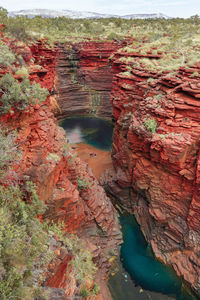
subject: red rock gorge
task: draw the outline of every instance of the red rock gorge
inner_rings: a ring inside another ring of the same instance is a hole
[[[122,57],[133,57],[139,61],[141,58],[160,59],[163,53],[142,55],[133,51],[129,54],[118,51],[130,41],[97,42],[89,41],[63,44],[57,43],[54,48],[48,48],[44,39],[29,46],[16,46],[16,41],[5,40],[27,67],[29,72],[29,79],[48,89],[49,95],[45,102],[33,105],[26,111],[18,112],[12,111],[0,116],[1,125],[17,130],[17,143],[22,151],[22,159],[15,169],[18,177],[28,176],[36,184],[39,197],[47,206],[46,212],[39,217],[43,221],[47,219],[64,223],[66,233],[75,233],[85,241],[85,247],[91,251],[93,260],[98,267],[95,279],[100,284],[100,292],[94,299],[111,299],[105,283],[110,264],[107,252],[112,248],[117,254],[121,240],[121,236],[117,214],[108,196],[115,198],[122,207],[135,215],[147,240],[151,245],[156,257],[173,267],[196,292],[200,286],[200,193],[200,162],[199,158],[200,114],[200,87],[199,78],[190,76],[196,72],[200,73],[200,63],[188,68],[180,67],[176,75],[166,72],[149,71],[145,66],[125,62]],[[58,118],[81,116],[95,116],[110,120],[114,119],[114,129],[112,153],[113,169],[106,170],[99,183],[86,163],[79,158],[70,147],[65,152],[66,136],[64,130],[58,126]],[[72,280],[70,286],[65,274],[72,256],[61,246],[55,245],[56,257],[49,267],[43,284],[52,294],[51,299],[73,299],[77,292],[76,277]],[[78,178],[84,178],[89,183],[91,188],[84,190],[78,189]],[[1,71],[1,76],[11,71],[4,67]],[[14,75],[16,79],[21,80],[20,75]],[[127,66],[131,67],[127,73]]]
[[[124,72],[126,66],[120,60],[121,55],[117,53],[113,62],[113,69],[116,74],[112,84],[111,100],[115,122],[112,156],[115,172],[106,175],[106,183],[108,191],[112,194],[117,193],[119,199],[128,210],[135,214],[144,234],[151,245],[156,256],[168,264],[172,265],[178,274],[183,276],[185,280],[191,284],[194,289],[199,290],[199,268],[200,264],[199,255],[200,248],[199,239],[199,143],[200,128],[199,123],[199,105],[200,89],[199,79],[191,79],[191,74],[200,70],[200,64],[190,68],[179,68],[177,75],[152,72],[144,67],[133,67],[130,73]],[[138,53],[132,53],[133,57],[142,58]],[[151,52],[148,59],[152,58]]]

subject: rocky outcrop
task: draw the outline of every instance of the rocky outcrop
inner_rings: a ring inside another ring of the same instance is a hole
[[[57,56],[57,63],[56,70],[57,76],[56,87],[56,91],[58,94],[58,103],[61,109],[61,113],[57,115],[60,117],[75,116],[93,116],[111,119],[112,117],[112,108],[109,100],[113,75],[111,64],[110,65],[108,59],[114,50],[120,47],[117,42],[93,42],[87,41],[71,44],[58,44],[59,50]]]
[[[113,206],[86,163],[82,162],[76,155],[67,143],[65,131],[59,127],[52,111],[54,110],[56,101],[54,95],[55,65],[55,60],[57,49],[50,49],[45,45],[45,41],[42,41],[28,49],[22,58],[28,67],[31,81],[35,81],[40,83],[42,87],[48,88],[50,95],[45,102],[33,106],[24,112],[2,114],[0,121],[8,128],[16,129],[18,133],[17,143],[22,155],[20,165],[16,167],[17,181],[27,178],[35,183],[37,187],[39,197],[48,206],[45,214],[40,218],[52,220],[59,222],[63,221],[65,225],[65,229],[67,233],[76,233],[79,237],[85,241],[87,247],[92,253],[93,258],[97,265],[101,273],[100,279],[101,283],[106,279],[106,274],[110,265],[107,254],[110,249],[117,251],[121,238],[117,216]],[[66,286],[66,269],[71,258],[69,253],[63,252],[63,249],[56,249],[57,258],[44,285],[51,287],[52,299],[57,299],[59,294],[61,298],[70,296],[72,300],[75,295],[76,289],[76,277],[74,280],[74,289],[71,290],[72,286]],[[82,190],[79,185],[80,179],[87,183],[87,187]],[[40,63],[40,69],[35,65]],[[31,62],[34,57],[35,63]],[[106,298],[109,299],[108,292]]]
[[[175,76],[164,72],[160,74],[132,66],[130,73],[124,72],[128,67],[119,60],[120,54],[118,53],[113,65],[115,72],[118,72],[113,81],[111,99],[115,121],[115,126],[112,155],[114,167],[114,172],[106,173],[106,187],[110,194],[116,195],[122,205],[135,214],[147,239],[151,244],[156,256],[168,264],[172,265],[178,274],[191,284],[195,290],[199,292],[200,240],[199,235],[200,219],[199,201],[200,197],[199,174],[199,167],[200,107],[199,100],[200,90],[199,77],[194,78],[192,74],[200,74],[200,64],[190,68],[180,68]]]

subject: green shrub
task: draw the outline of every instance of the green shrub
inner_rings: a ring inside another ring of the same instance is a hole
[[[8,14],[8,11],[4,8],[0,6],[0,21],[2,21],[6,19]],[[3,21],[2,23],[4,24]]]
[[[194,77],[198,77],[199,76],[199,72],[197,71],[194,72],[189,76],[193,78]]]
[[[148,77],[147,83],[152,83],[156,80],[155,79],[150,77],[149,79]]]
[[[94,277],[95,272],[96,274],[97,269],[92,260],[92,256],[89,250],[84,249],[86,248],[85,245],[78,240],[79,243],[80,244],[75,247],[74,246],[72,252],[74,256],[74,257],[71,262],[73,273],[77,281],[78,280],[80,283],[84,283],[87,277],[88,278],[93,279]]]
[[[153,119],[150,119],[146,120],[144,124],[147,130],[152,133],[155,133],[157,128],[157,124],[155,120]]]
[[[120,72],[119,75],[124,76],[131,77],[132,75],[130,71],[123,71],[125,72]]]
[[[91,188],[91,184],[90,183],[87,179],[88,178],[82,178],[79,176],[77,180],[78,188],[79,191],[84,190],[88,190],[86,189]]]
[[[38,208],[43,204],[37,199],[36,201],[36,191],[33,192],[33,187],[32,183],[30,184],[32,192],[28,188],[28,191],[24,188],[24,191],[20,189],[18,185],[6,187],[0,186],[0,279],[0,294],[2,300],[13,299],[30,299],[39,288],[40,284],[39,283],[41,279],[32,274],[36,265],[39,269],[43,264],[44,271],[46,263],[50,261],[54,254],[48,249],[49,237],[43,228],[43,224],[39,220],[35,218],[35,215],[39,213]],[[29,193],[30,202],[27,197],[27,193]]]
[[[108,59],[108,60],[112,60],[114,58],[114,54],[111,54]]]
[[[69,154],[70,146],[67,142],[63,144],[63,153],[64,157],[67,157]]]
[[[108,40],[119,39],[120,37],[121,36],[114,32],[111,32],[107,37]]]
[[[99,293],[100,289],[99,285],[95,283],[93,289],[92,288],[92,293],[96,295]]]
[[[18,17],[16,18],[9,18],[7,23],[6,25],[6,29],[12,37],[17,38],[15,39],[20,40],[26,42],[29,37],[28,31],[28,27],[26,23],[26,17]]]
[[[18,81],[14,79],[13,75],[10,73],[3,76],[0,81],[0,90],[3,94],[0,100],[1,104],[0,109],[0,113],[6,113],[12,109],[10,108],[13,108],[20,111],[26,109],[30,104],[34,104],[36,101],[36,99],[40,102],[44,101],[49,93],[46,89],[42,88],[41,88],[40,84],[36,84],[36,83],[31,84],[28,78],[25,78],[21,83]]]
[[[18,163],[20,158],[21,154],[16,145],[15,142],[17,136],[15,131],[10,132],[3,130],[1,126],[0,127],[0,179],[1,179],[6,176],[7,171],[9,170],[12,165]]]
[[[122,83],[122,87],[125,89],[129,89],[128,90],[133,88],[134,87],[130,84],[124,83]],[[126,73],[128,73],[127,71]],[[126,74],[126,76],[127,76],[127,75]]]
[[[24,77],[28,77],[29,75],[28,69],[24,67],[23,67],[19,69],[14,73],[17,75]]]
[[[159,102],[160,102],[164,95],[162,94],[156,94],[158,95],[154,95],[153,98],[154,98]]]
[[[159,134],[159,135],[161,139],[165,139],[166,137],[166,135],[164,134]]]
[[[34,293],[39,293],[41,280],[40,275],[34,272],[37,268],[44,273],[47,265],[53,257],[53,253],[49,249],[49,234],[46,230],[45,226],[35,217],[44,212],[45,208],[44,204],[38,198],[35,184],[25,177],[20,185],[15,177],[12,169],[11,179],[5,180],[5,174],[11,170],[12,165],[18,163],[21,155],[15,144],[16,133],[5,131],[0,126],[0,179],[5,184],[0,186],[0,300],[15,299],[33,299]]]
[[[80,292],[80,296],[81,296],[85,298],[86,298],[90,295],[90,291],[85,287],[83,288],[82,288]]]
[[[72,270],[69,267],[66,271],[70,273],[72,271],[75,277],[79,282],[79,283],[84,284],[87,277],[88,278],[93,279],[97,269],[95,265],[92,260],[92,256],[90,251],[86,250],[86,246],[84,241],[81,241],[77,235],[73,234],[66,234],[65,230],[65,226],[62,222],[58,224],[52,224],[52,225],[48,227],[49,233],[54,232],[59,239],[68,249],[72,254],[73,258],[70,263]]]
[[[0,43],[0,66],[7,67],[14,63],[15,59],[15,55],[9,47],[1,42]]]

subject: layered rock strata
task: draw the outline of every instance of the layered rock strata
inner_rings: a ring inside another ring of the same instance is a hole
[[[112,108],[109,100],[113,75],[111,64],[110,64],[108,59],[114,50],[120,47],[117,42],[93,42],[87,41],[71,44],[58,44],[59,50],[57,56],[57,62],[56,71],[57,75],[56,88],[56,92],[58,95],[58,103],[61,109],[61,113],[57,117],[80,116],[89,116],[100,117],[108,119],[112,119]]]
[[[132,70],[127,75],[127,66],[119,60],[121,54],[117,53],[114,60],[113,67],[117,74],[113,79],[111,98],[115,123],[112,157],[115,171],[106,174],[105,185],[109,193],[116,196],[125,208],[135,214],[147,239],[151,244],[154,252],[158,258],[173,266],[179,276],[180,274],[198,292],[200,285],[199,277],[200,263],[200,238],[199,234],[200,224],[200,202],[199,167],[200,107],[199,101],[200,95],[200,89],[199,76],[195,79],[192,74],[200,74],[200,65],[198,64],[186,69],[181,67],[174,76],[166,72],[158,73],[130,66]]]
[[[159,73],[140,68],[130,64],[131,70],[127,75],[127,66],[120,59],[120,55],[126,56],[125,52],[115,55],[112,71],[107,58],[120,46],[116,43],[85,42],[74,44],[57,45],[55,50],[47,48],[44,41],[30,48],[18,46],[14,51],[22,56],[21,64],[27,64],[31,80],[38,82],[49,90],[50,96],[45,103],[36,105],[27,112],[2,116],[0,122],[18,130],[18,143],[24,152],[18,174],[19,178],[25,175],[37,184],[39,197],[48,205],[47,213],[42,217],[58,221],[63,220],[67,232],[75,232],[86,241],[87,246],[92,250],[94,259],[100,268],[100,277],[105,278],[109,264],[105,254],[111,249],[116,249],[120,239],[118,223],[112,206],[88,166],[77,157],[70,148],[66,152],[66,139],[64,131],[59,127],[52,111],[56,111],[59,117],[79,115],[96,116],[111,119],[113,110],[115,125],[112,156],[115,172],[107,172],[104,181],[107,191],[118,199],[126,209],[135,214],[147,239],[151,244],[156,256],[174,268],[195,290],[199,290],[200,245],[199,230],[200,226],[199,191],[200,164],[199,160],[200,112],[199,100],[200,96],[199,76],[192,76],[200,73],[200,64],[187,68],[180,68],[174,76],[165,72]],[[76,282],[71,290],[66,291],[66,272],[69,254],[59,250],[57,259],[46,280],[46,285],[51,287],[60,297],[75,297]],[[79,179],[86,179],[90,186],[85,190],[78,189]],[[145,54],[146,58],[159,59],[160,55]],[[112,108],[108,100],[112,84],[111,100]],[[134,57],[139,58],[139,54],[135,52]],[[30,62],[34,56],[35,63]],[[39,70],[36,64],[40,65]]]
[[[20,165],[16,167],[17,181],[24,180],[25,177],[34,182],[37,186],[39,198],[48,206],[45,214],[41,218],[55,221],[56,223],[62,221],[65,225],[66,233],[76,233],[81,239],[85,241],[86,246],[92,253],[93,258],[99,269],[97,276],[98,281],[105,289],[105,281],[107,272],[109,267],[108,254],[110,249],[117,251],[121,238],[117,216],[113,206],[86,163],[82,162],[76,155],[67,143],[65,132],[62,128],[58,127],[57,122],[52,111],[57,108],[54,93],[55,67],[55,60],[57,49],[50,49],[45,45],[45,41],[41,41],[22,52],[22,48],[16,50],[22,54],[23,65],[25,61],[30,75],[30,79],[40,83],[42,87],[48,88],[50,95],[44,103],[35,105],[31,107],[25,112],[12,112],[1,116],[1,124],[7,128],[16,129],[18,133],[17,143],[22,155]],[[45,284],[47,287],[51,287],[52,299],[58,295],[63,299],[74,299],[77,291],[76,278],[73,279],[74,287],[70,286],[66,278],[66,271],[68,267],[68,263],[71,259],[71,254],[66,252],[60,245],[54,244],[57,257],[50,269]],[[85,190],[81,190],[78,185],[79,179],[87,181],[88,186]],[[107,290],[104,299],[111,299]],[[40,69],[35,65],[40,63]],[[34,57],[35,63],[32,62]]]

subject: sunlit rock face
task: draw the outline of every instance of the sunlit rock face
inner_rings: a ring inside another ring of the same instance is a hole
[[[188,69],[180,68],[176,77],[164,74],[162,75],[132,68],[132,73],[128,76],[119,73],[127,69],[119,60],[120,55],[118,53],[113,65],[114,70],[118,73],[113,80],[111,96],[115,125],[112,156],[115,169],[114,173],[107,174],[107,188],[111,193],[115,192],[123,205],[136,214],[137,219],[141,225],[143,231],[150,242],[156,255],[167,263],[172,264],[175,270],[198,291],[199,286],[200,270],[200,261],[199,257],[200,249],[200,238],[199,234],[200,222],[200,204],[199,168],[200,106],[199,102],[200,88],[198,81],[190,77],[193,71],[200,71],[200,64]],[[149,119],[156,129],[148,128]]]
[[[112,108],[110,102],[110,97],[111,85],[113,77],[113,73],[111,64],[109,58],[113,51],[119,48],[119,44],[115,42],[82,42],[76,43],[60,44],[57,56],[57,62],[56,71],[57,75],[56,88],[58,103],[62,111],[57,115],[61,117],[85,115],[86,116],[96,116],[111,119],[112,117]]]

